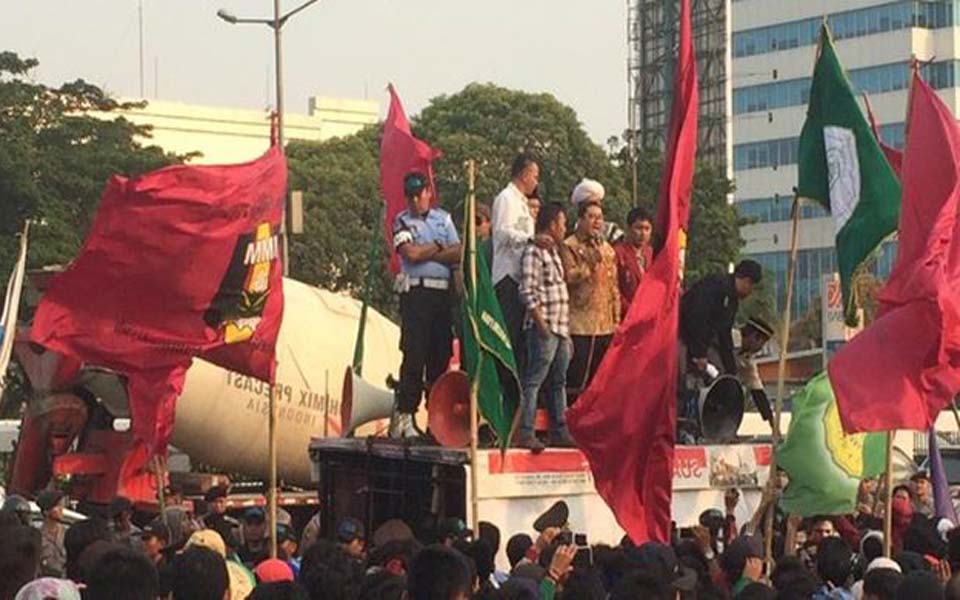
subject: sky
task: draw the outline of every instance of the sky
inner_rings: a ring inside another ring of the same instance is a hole
[[[626,128],[626,4],[625,0],[322,0],[289,20],[283,30],[284,76],[286,111],[306,113],[309,96],[379,99],[382,114],[386,114],[386,84],[393,81],[410,115],[417,114],[435,96],[457,92],[470,82],[481,81],[532,92],[549,92],[576,110],[589,135],[599,144]],[[145,97],[219,106],[262,108],[273,103],[273,36],[265,25],[230,25],[215,17],[221,7],[241,17],[271,17],[273,3],[268,0],[142,0],[144,19]],[[140,96],[138,0],[0,0],[0,48],[41,61],[31,77],[52,86],[81,77],[123,98]],[[297,7],[301,0],[282,0],[284,11]]]

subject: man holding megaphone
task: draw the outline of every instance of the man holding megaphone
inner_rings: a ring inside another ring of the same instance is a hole
[[[768,421],[772,420],[768,401],[752,358],[772,336],[771,327],[759,319],[751,318],[741,330],[739,336],[735,336],[734,323],[740,303],[752,293],[754,286],[762,280],[762,268],[756,261],[742,260],[732,274],[707,276],[696,283],[682,296],[680,309],[679,378],[678,391],[681,421],[699,423],[701,406],[691,401],[700,387],[709,385],[721,375],[738,378],[741,384],[748,388],[761,414]],[[736,412],[742,414],[742,402],[739,408]],[[739,337],[739,343],[735,343],[735,337]]]

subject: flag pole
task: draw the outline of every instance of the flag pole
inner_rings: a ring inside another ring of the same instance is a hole
[[[477,458],[478,446],[478,387],[479,377],[475,377],[470,386],[470,463],[471,491],[470,495],[471,509],[471,527],[474,533],[475,539],[479,539],[478,487],[478,462]],[[470,267],[469,272],[471,290],[477,290],[476,261],[475,186],[475,176],[476,162],[471,159],[466,162],[468,189],[465,230],[469,232],[467,239],[467,259]],[[482,351],[477,360],[483,361]],[[480,372],[479,364],[477,371]]]
[[[371,238],[371,244],[369,249],[367,270],[362,297],[362,301],[352,363],[352,368],[358,377],[362,375],[364,349],[365,329],[372,290],[374,283],[375,267],[379,259],[380,241],[379,237],[374,229]],[[376,223],[380,223],[384,218],[384,210],[385,204],[381,203],[377,213]]]
[[[884,515],[884,532],[883,549],[885,557],[892,558],[892,507],[893,467],[892,462],[895,430],[889,430],[887,434],[885,482],[886,494],[886,501]],[[910,117],[914,93],[914,78],[911,76],[911,82],[909,86],[905,121],[905,140],[910,128]],[[911,74],[916,75],[919,68],[919,64],[914,54],[911,58]]]
[[[895,431],[887,431],[886,457],[885,488],[887,501],[885,506],[884,517],[884,527],[883,548],[884,556],[888,558],[892,558],[892,494],[893,474],[892,461]]]
[[[770,464],[769,478],[778,477],[777,472],[776,449],[780,442],[781,434],[780,430],[783,404],[784,399],[787,356],[790,333],[791,306],[793,298],[798,247],[798,237],[800,214],[800,197],[795,194],[792,206],[792,221],[788,273],[785,305],[782,313],[777,388],[772,436],[772,448]],[[766,516],[764,533],[765,553],[765,560],[772,569],[773,563],[773,529],[776,506],[775,501],[769,508]]]

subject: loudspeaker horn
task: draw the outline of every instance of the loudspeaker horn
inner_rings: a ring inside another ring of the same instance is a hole
[[[744,392],[740,381],[732,375],[722,375],[717,378],[707,387],[701,390],[700,399],[700,418],[701,432],[704,439],[709,442],[727,442],[735,438],[744,414]]]
[[[454,448],[462,448],[470,443],[470,411],[469,382],[466,372],[451,369],[438,378],[431,387],[428,400],[428,420],[430,432],[441,446]]]
[[[347,367],[345,372],[342,386],[340,415],[342,430],[341,435],[345,437],[351,434],[355,429],[368,422],[381,419],[388,418],[392,415],[394,404],[394,395],[392,391],[376,387],[355,374],[351,367]]]

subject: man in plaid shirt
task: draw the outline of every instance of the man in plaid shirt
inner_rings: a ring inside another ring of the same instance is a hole
[[[552,202],[541,207],[536,223],[536,234],[549,236],[556,242],[550,249],[544,249],[532,242],[528,243],[522,254],[520,296],[526,310],[524,325],[527,355],[526,367],[523,376],[523,395],[521,403],[521,427],[518,445],[539,454],[546,446],[535,437],[534,419],[539,391],[542,385],[547,384],[547,407],[550,419],[549,445],[553,447],[576,447],[566,425],[564,414],[566,407],[566,374],[572,352],[572,345],[569,334],[569,298],[564,277],[563,265],[557,248],[562,244],[566,231],[566,219],[562,204]]]

